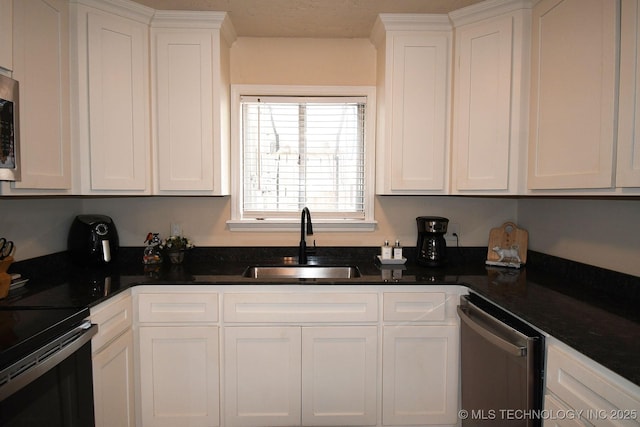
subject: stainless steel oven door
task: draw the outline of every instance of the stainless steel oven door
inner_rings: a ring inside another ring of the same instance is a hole
[[[20,426],[82,427],[94,425],[93,388],[91,358],[91,339],[97,332],[97,326],[87,321],[13,364],[0,372],[0,423],[3,427]]]

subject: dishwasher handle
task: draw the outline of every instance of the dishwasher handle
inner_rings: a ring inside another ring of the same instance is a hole
[[[457,310],[458,314],[461,320],[473,330],[487,340],[501,349],[516,357],[525,357],[527,354],[527,347],[514,344],[493,333],[481,325],[474,321],[464,308],[458,305]]]

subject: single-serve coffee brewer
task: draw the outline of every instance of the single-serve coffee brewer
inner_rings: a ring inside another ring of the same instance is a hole
[[[421,265],[431,267],[437,267],[443,265],[446,260],[446,241],[444,237],[447,230],[449,220],[443,217],[427,216],[416,217],[418,231],[417,250],[417,257],[416,262]]]

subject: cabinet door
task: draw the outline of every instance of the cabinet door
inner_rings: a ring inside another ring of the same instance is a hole
[[[514,25],[523,22],[510,15],[503,16],[456,28],[456,71],[453,128],[453,159],[455,190],[462,191],[469,190],[516,191],[517,180],[518,162],[518,147],[521,139],[520,118],[522,99],[520,95],[520,76],[516,76],[514,85],[514,73],[521,71],[521,63],[514,63],[514,46],[521,50],[522,35],[516,41]]]
[[[459,342],[458,325],[448,326],[385,326],[383,338],[383,371],[382,416],[384,425],[405,425],[454,424],[458,423]]]
[[[552,393],[574,410],[581,413],[588,421],[596,426],[640,426],[640,421],[637,417],[640,409],[640,387],[634,384],[625,385],[627,381],[609,372],[603,367],[572,349],[553,343],[548,343],[546,364],[545,383],[548,392]]]
[[[148,50],[148,29],[146,25],[124,18],[96,12],[89,12],[87,34],[89,118],[88,125],[90,172],[90,191],[97,190],[129,191],[138,194],[150,193],[150,154]]]
[[[391,111],[389,141],[384,142],[388,144],[388,154],[391,160],[391,192],[408,190],[435,191],[443,191],[446,187],[448,132],[448,111],[450,43],[449,37],[444,35],[403,34],[392,36],[392,63],[389,72],[392,76],[390,105]]]
[[[282,426],[301,425],[301,327],[226,327],[225,333],[225,426]]]
[[[26,193],[30,190],[63,190],[58,192],[63,193],[71,189],[71,160],[70,127],[69,74],[69,8],[67,0],[20,0],[13,3],[14,23],[13,51],[14,57],[14,67],[13,78],[20,82],[20,143],[21,181],[12,184],[17,194]]]
[[[129,426],[135,426],[133,347],[133,332],[129,330],[120,336],[108,346],[92,357],[95,418],[95,427]]]
[[[376,405],[377,393],[377,326],[338,326],[336,327],[310,327],[302,329],[302,425],[307,426],[322,425],[337,425],[341,426],[356,425],[376,425],[377,417]]]
[[[573,414],[577,414],[577,411],[573,411],[551,395],[547,394],[544,397],[544,409],[549,416],[549,417],[543,420],[543,427],[586,427],[587,425],[578,418],[573,416]],[[569,416],[562,416],[565,414],[572,414]]]
[[[532,45],[532,71],[530,136],[529,147],[528,188],[535,189],[607,188],[613,185],[613,173],[616,97],[616,61],[617,47],[616,36],[617,2],[606,0],[542,0],[533,7]]]
[[[141,327],[139,331],[140,347],[140,387],[142,423],[145,426],[219,426],[219,379],[218,328],[214,326],[188,326],[184,327]]]
[[[0,68],[11,70],[13,69],[13,11],[12,6],[13,0],[0,0],[0,40],[3,40],[0,44]]]
[[[185,190],[213,191],[213,86],[213,36],[211,31],[176,32],[155,30],[154,37],[154,90],[155,118],[154,123],[157,154],[157,191]]]
[[[619,118],[618,123],[616,187],[640,187],[640,8],[637,0],[623,0],[621,6],[620,88],[619,93]]]

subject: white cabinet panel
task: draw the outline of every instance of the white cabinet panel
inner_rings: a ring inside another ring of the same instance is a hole
[[[113,339],[127,330],[131,329],[132,324],[133,314],[131,298],[127,292],[118,296],[113,297],[104,303],[91,308],[91,322],[99,325],[98,333],[92,338],[92,352],[98,351],[105,345],[111,342]]]
[[[377,138],[376,193],[381,194],[424,194],[445,193],[448,189],[450,82],[451,28],[447,16],[381,14],[375,26],[371,37],[377,48],[378,64],[377,101],[378,105]]]
[[[301,332],[299,327],[226,327],[224,331],[225,351],[225,426],[290,426],[300,425],[301,413],[300,395],[301,391]]]
[[[132,310],[131,299],[129,291],[125,291],[96,306],[92,307],[90,315],[91,322],[98,325],[98,332],[91,340],[92,350],[94,405],[96,426],[101,427],[122,426],[133,427],[135,423],[135,406],[134,385],[135,381],[134,364],[134,347],[132,327]]]
[[[452,149],[452,192],[471,194],[517,194],[524,186],[526,145],[528,128],[530,30],[531,8],[525,1],[503,1],[499,5],[495,2],[482,2],[450,13],[455,29],[455,68]]]
[[[571,409],[565,406],[558,400],[549,394],[544,396],[544,409],[548,416],[549,417],[543,420],[543,427],[587,427],[588,425],[583,422],[579,417],[575,416]],[[572,414],[570,415],[565,415],[566,414]]]
[[[91,190],[130,190],[138,192],[149,192],[150,155],[148,81],[148,35],[146,26],[123,18],[91,12],[88,16],[88,69],[89,91],[89,123],[91,182]]]
[[[458,325],[444,326],[384,326],[383,339],[383,367],[382,416],[384,425],[403,425],[456,424],[458,420],[459,344]]]
[[[116,426],[131,427],[135,426],[134,386],[133,339],[133,332],[129,330],[113,341],[107,348],[92,356],[93,372],[94,406],[96,427],[111,427]]]
[[[640,8],[637,0],[622,0],[621,9],[621,32],[619,110],[618,125],[616,187],[640,187]]]
[[[547,348],[546,391],[557,396],[571,408],[579,412],[591,423],[596,426],[640,426],[640,387],[633,385],[622,385],[627,381],[606,373],[605,369],[571,349],[567,349],[560,345],[548,343]]]
[[[224,321],[229,322],[369,322],[378,320],[378,295],[374,293],[256,293],[242,294],[226,293],[224,300]]]
[[[147,195],[151,193],[151,170],[149,70],[149,22],[154,10],[132,2],[106,2],[94,0],[74,0],[71,4],[71,46],[74,59],[71,76],[73,101],[72,122],[72,137],[74,145],[74,193],[81,194]]]
[[[156,122],[158,151],[158,190],[213,190],[212,162],[213,158],[212,103],[212,34],[179,34],[155,33],[155,77],[157,118]]]
[[[0,0],[0,40],[3,40],[0,43],[0,68],[7,70],[13,70],[13,0]]]
[[[13,78],[20,82],[20,127],[21,181],[11,184],[11,188],[8,192],[12,194],[64,194],[70,192],[71,184],[70,104],[69,91],[69,6],[66,0],[20,0],[13,3],[14,20],[13,25]]]
[[[158,322],[162,323],[171,322],[216,322],[218,319],[218,293],[141,293],[138,298],[138,318],[141,323],[152,322]]]
[[[142,425],[147,426],[181,426],[185,425],[206,427],[219,425],[219,380],[218,327],[211,326],[167,327],[144,326],[139,329],[140,351],[140,388]]]
[[[222,195],[229,194],[229,84],[229,49],[235,38],[235,32],[225,12],[157,11],[152,22],[152,85],[154,157],[154,192],[158,194],[203,194]]]
[[[433,321],[444,321],[446,316],[446,294],[443,292],[427,292],[423,293],[413,292],[408,293],[394,292],[386,292],[384,295],[384,307],[383,316],[385,321],[412,321],[416,322]]]
[[[351,425],[376,425],[377,413],[376,408],[377,392],[376,382],[377,376],[377,326],[338,326],[334,327],[306,327],[302,329],[302,426]]]
[[[617,41],[617,3],[609,0],[542,0],[533,7],[532,44],[532,72],[528,183],[529,189],[552,189],[611,188],[613,184],[614,145],[616,113]]]

